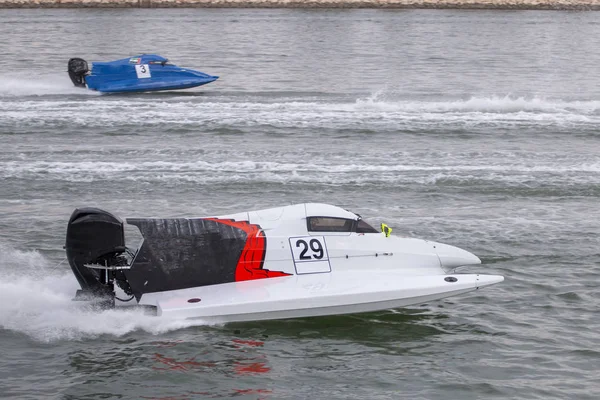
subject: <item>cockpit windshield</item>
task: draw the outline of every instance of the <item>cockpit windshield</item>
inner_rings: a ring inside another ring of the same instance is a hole
[[[352,232],[352,227],[355,221],[350,219],[339,218],[329,217],[309,217],[308,220],[308,230],[318,232]]]
[[[163,61],[149,61],[149,64],[156,65],[163,65],[161,66],[169,65],[173,65],[172,63],[167,60]]]
[[[356,232],[359,233],[379,233],[379,231],[378,231],[366,222],[364,220],[360,219],[357,224]]]
[[[316,216],[307,218],[307,225],[308,231],[317,232],[346,232],[369,233],[378,233],[378,231],[372,227],[366,222],[361,219],[357,220],[335,217],[319,217]]]

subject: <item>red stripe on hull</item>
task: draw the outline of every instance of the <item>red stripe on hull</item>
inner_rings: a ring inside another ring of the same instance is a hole
[[[235,277],[235,281],[242,281],[278,277],[292,275],[281,271],[271,271],[263,268],[266,252],[266,237],[259,225],[251,224],[246,221],[238,221],[218,219],[210,219],[216,222],[234,227],[243,230],[247,235],[246,243],[241,253],[236,266]]]

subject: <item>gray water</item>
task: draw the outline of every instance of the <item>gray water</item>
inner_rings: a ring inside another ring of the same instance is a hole
[[[0,397],[11,399],[172,399],[221,398],[252,399],[597,399],[600,395],[600,293],[599,209],[600,187],[600,14],[592,12],[175,9],[171,10],[4,10],[0,12],[0,383]],[[469,271],[505,275],[506,282],[466,295],[409,308],[359,315],[221,325],[160,319],[135,311],[85,312],[70,301],[78,285],[64,262],[63,247],[67,221],[74,207],[99,206],[123,217],[215,215],[308,201],[329,202],[354,210],[374,224],[385,221],[397,234],[426,238],[459,246],[479,255],[484,264]],[[74,56],[100,61],[130,56],[150,51],[169,57],[174,63],[220,76],[219,81],[192,90],[154,94],[104,95],[72,87],[66,73],[66,61]]]

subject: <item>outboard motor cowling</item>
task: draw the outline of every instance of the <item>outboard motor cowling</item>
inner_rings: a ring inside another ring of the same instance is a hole
[[[114,298],[114,281],[126,280],[116,274],[122,274],[122,271],[114,267],[122,267],[128,265],[127,255],[128,250],[125,245],[123,222],[117,217],[107,212],[97,208],[83,208],[74,210],[68,223],[65,248],[68,261],[82,289],[82,294],[92,296],[106,296]]]
[[[73,83],[77,87],[86,87],[85,76],[89,73],[88,63],[84,60],[80,58],[71,58],[68,63],[68,70],[69,76]]]

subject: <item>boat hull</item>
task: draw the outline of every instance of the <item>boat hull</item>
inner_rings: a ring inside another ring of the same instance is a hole
[[[366,271],[343,272],[333,275],[322,275],[294,276],[269,279],[261,282],[251,281],[233,283],[165,292],[144,294],[139,304],[155,306],[159,316],[201,320],[217,323],[281,319],[358,313],[403,307],[422,303],[462,294],[503,281],[502,276],[469,274],[423,276],[408,277],[398,272],[370,273],[368,282],[364,278]]]
[[[176,79],[168,80],[157,80],[145,82],[140,82],[136,80],[130,80],[118,82],[112,82],[103,84],[89,85],[90,79],[86,79],[89,88],[104,93],[129,93],[155,91],[178,90],[193,88],[213,82],[219,78],[217,77],[211,76],[206,78],[189,79],[181,80]]]

